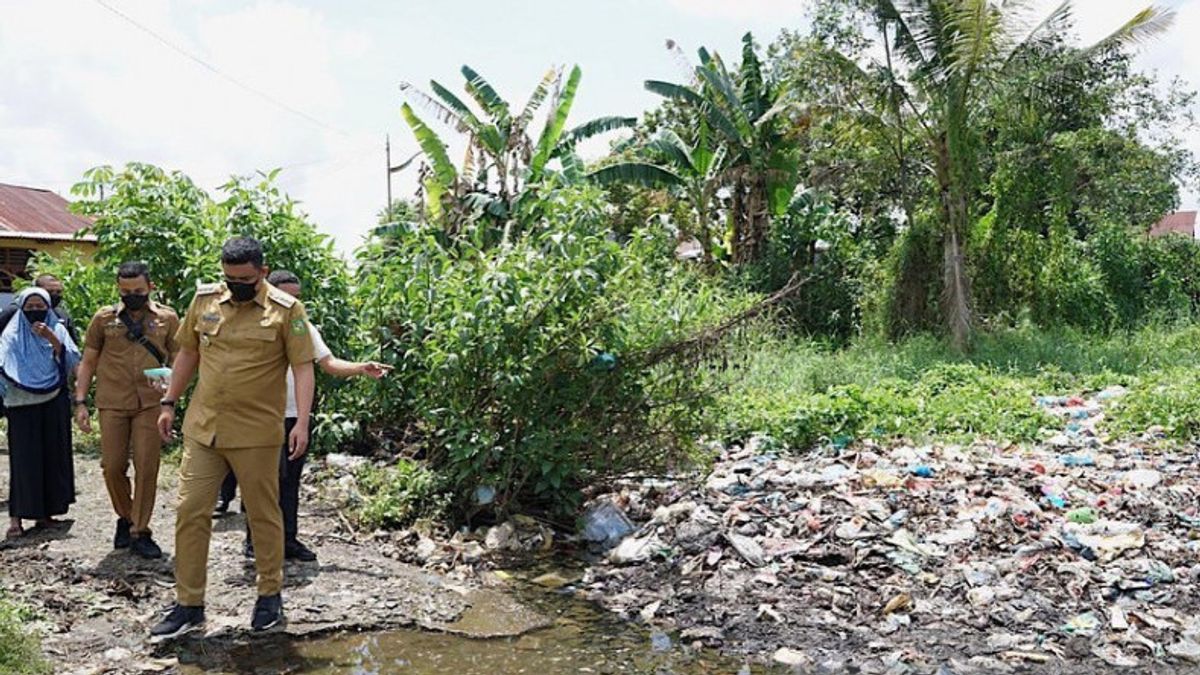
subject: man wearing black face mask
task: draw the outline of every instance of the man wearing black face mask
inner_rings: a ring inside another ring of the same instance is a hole
[[[180,323],[175,311],[148,299],[153,288],[148,266],[141,262],[127,262],[119,267],[117,278],[120,303],[100,310],[89,324],[75,390],[75,420],[82,431],[91,432],[91,420],[86,396],[94,375],[96,380],[96,403],[101,423],[101,463],[108,493],[118,518],[114,538],[114,549],[129,548],[142,558],[161,558],[162,550],[152,539],[149,527],[155,500],[162,440],[156,426],[161,393],[144,374],[146,369],[169,366],[179,348],[174,337]],[[128,472],[131,457],[134,468],[134,481],[132,493]]]
[[[283,581],[284,531],[279,501],[279,452],[286,439],[292,457],[299,457],[307,450],[314,377],[314,347],[303,303],[270,285],[261,244],[252,238],[236,237],[223,244],[221,260],[225,283],[199,287],[177,335],[180,350],[158,420],[159,430],[165,440],[173,436],[176,403],[198,370],[199,378],[183,424],[183,447],[176,524],[175,572],[177,605],[150,631],[154,640],[168,639],[200,628],[205,620],[206,569],[212,526],[211,516],[223,478],[232,470],[240,485],[256,556],[258,598],[250,622],[256,632],[278,627],[284,619],[281,592]],[[292,367],[299,419],[290,433],[284,434],[286,373]]]

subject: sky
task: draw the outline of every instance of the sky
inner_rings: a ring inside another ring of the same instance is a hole
[[[467,63],[487,78],[507,100],[523,103],[547,68],[580,65],[584,75],[571,119],[577,123],[604,114],[638,115],[657,101],[641,87],[644,79],[680,80],[680,66],[664,46],[674,38],[690,54],[703,45],[736,60],[746,30],[766,44],[784,28],[803,28],[805,0],[77,0],[0,0],[0,182],[48,188],[65,195],[89,166],[140,161],[180,170],[211,191],[232,176],[281,167],[280,182],[346,254],[360,243],[386,202],[384,138],[391,137],[394,163],[406,158],[418,149],[399,114],[401,81],[427,88],[430,78],[461,92],[460,66]],[[1161,1],[1179,11],[1173,31],[1139,50],[1138,65],[1200,85],[1200,0]],[[1146,4],[1129,0],[1077,0],[1075,15],[1083,41],[1095,41]],[[411,196],[416,184],[411,172],[392,179],[396,197]],[[1187,130],[1188,145],[1200,153],[1200,130]],[[1183,205],[1195,207],[1197,198],[1189,190]]]

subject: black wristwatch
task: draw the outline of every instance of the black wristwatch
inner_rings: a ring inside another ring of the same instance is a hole
[[[160,406],[167,407],[174,409],[176,406],[176,401],[174,400],[162,399],[160,402]]]
[[[87,403],[86,399],[75,399],[73,402],[75,406],[83,406],[87,404]]]

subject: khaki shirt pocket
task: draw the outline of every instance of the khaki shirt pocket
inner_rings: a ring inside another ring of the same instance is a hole
[[[256,327],[247,330],[244,336],[250,344],[254,345],[259,355],[266,356],[279,349],[276,343],[279,341],[279,332],[277,328],[271,327]]]
[[[194,329],[200,349],[205,350],[211,347],[214,340],[220,332],[221,322],[206,322],[202,321],[196,323]]]

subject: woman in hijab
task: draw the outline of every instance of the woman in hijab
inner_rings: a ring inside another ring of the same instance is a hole
[[[16,305],[20,310],[0,334],[0,385],[7,410],[10,471],[9,500],[10,525],[6,537],[11,538],[23,535],[22,519],[34,520],[39,528],[53,527],[60,523],[53,516],[65,514],[75,499],[70,406],[66,389],[68,372],[72,371],[81,359],[79,350],[51,308],[51,298],[42,288],[29,288],[18,294]]]

